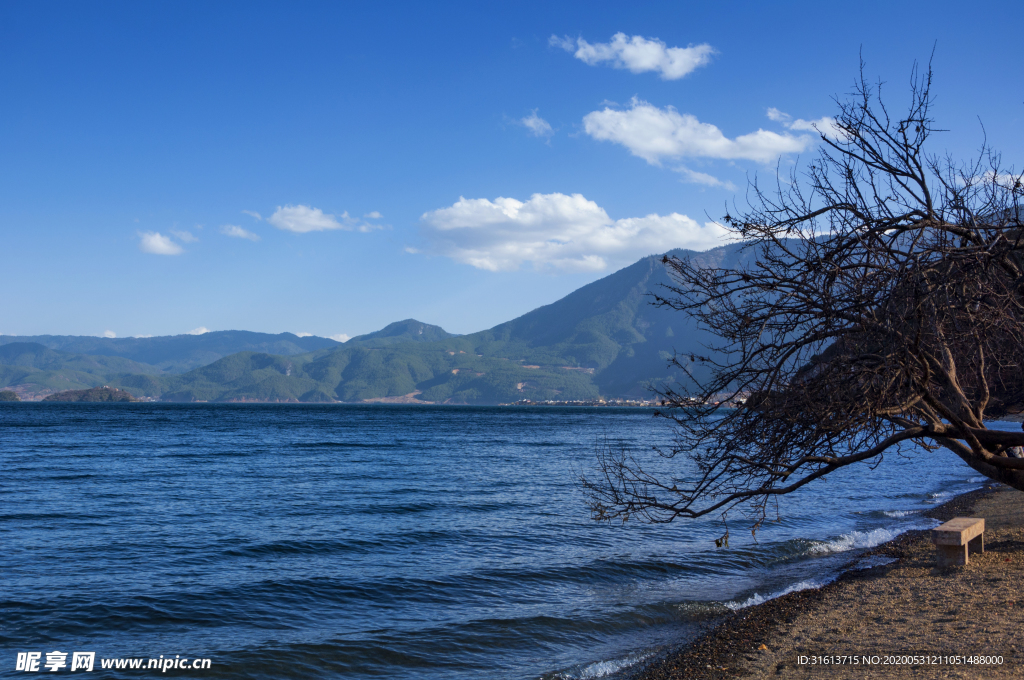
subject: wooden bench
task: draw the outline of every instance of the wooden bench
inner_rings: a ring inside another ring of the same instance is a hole
[[[943,567],[968,564],[968,553],[984,553],[984,537],[985,519],[978,518],[957,517],[932,530],[932,542],[936,545],[938,566]]]

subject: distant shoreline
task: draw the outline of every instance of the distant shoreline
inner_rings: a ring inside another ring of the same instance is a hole
[[[379,399],[360,401],[260,401],[242,399],[235,401],[164,401],[150,397],[142,397],[132,401],[62,401],[42,399],[24,399],[8,403],[60,403],[64,405],[71,403],[87,403],[92,406],[108,403],[130,403],[134,406],[147,405],[181,406],[282,406],[305,407],[436,407],[444,409],[504,409],[510,407],[523,407],[577,409],[656,409],[668,407],[655,403],[610,401],[603,403],[546,402],[526,403],[438,403],[434,401],[386,401]]]
[[[569,406],[592,407],[644,407],[651,408],[666,407],[671,404],[663,400],[641,400],[619,399],[601,399],[599,400],[570,400],[566,401],[546,400],[541,401],[527,400],[497,404],[501,406]]]

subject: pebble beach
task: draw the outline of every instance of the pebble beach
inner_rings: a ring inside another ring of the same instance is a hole
[[[968,565],[939,569],[928,531],[911,531],[866,553],[859,562],[878,565],[849,571],[820,589],[795,592],[739,611],[686,646],[661,656],[637,673],[633,680],[691,680],[729,678],[1021,678],[1024,671],[1024,493],[1004,486],[995,485],[957,497],[924,515],[942,521],[965,516],[986,518],[985,553],[971,555]]]

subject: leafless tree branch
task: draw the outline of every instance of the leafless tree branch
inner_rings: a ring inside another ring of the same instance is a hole
[[[673,285],[655,296],[656,304],[691,315],[720,340],[703,360],[713,372],[695,389],[666,389],[660,395],[674,407],[664,413],[677,425],[677,442],[661,456],[679,459],[679,475],[668,481],[646,471],[637,453],[603,453],[598,476],[582,480],[596,519],[636,516],[659,522],[720,512],[737,504],[748,504],[763,518],[767,499],[789,493],[818,478],[855,463],[873,460],[904,442],[949,449],[982,474],[1024,491],[1024,432],[990,431],[984,420],[1024,405],[1024,246],[1021,220],[1024,176],[1001,168],[999,156],[985,145],[973,161],[961,163],[925,152],[926,141],[937,131],[930,116],[932,71],[913,72],[910,105],[904,117],[892,118],[879,97],[881,86],[867,83],[862,69],[851,99],[838,101],[837,134],[823,135],[818,158],[770,192],[751,182],[746,213],[725,216],[724,223],[743,242],[745,265],[708,267],[688,259],[666,258]],[[746,402],[738,409],[718,409],[719,402]],[[677,356],[674,365],[688,371],[688,362]]]

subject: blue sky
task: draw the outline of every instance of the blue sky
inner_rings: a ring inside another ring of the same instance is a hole
[[[643,256],[675,247],[708,248],[721,237],[713,223],[753,176],[811,157],[816,145],[812,124],[836,112],[832,97],[849,92],[862,51],[869,77],[883,79],[894,108],[905,101],[911,65],[935,51],[935,115],[941,128],[932,150],[969,157],[986,137],[1019,170],[1024,149],[1024,79],[1012,53],[1024,21],[1024,3],[701,3],[676,1],[631,7],[624,3],[189,3],[5,3],[0,6],[0,263],[5,281],[0,298],[0,334],[168,335],[204,328],[353,336],[410,316],[460,334],[487,328],[554,300]]]

